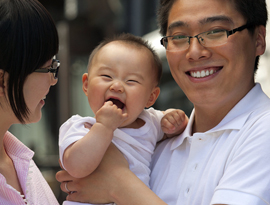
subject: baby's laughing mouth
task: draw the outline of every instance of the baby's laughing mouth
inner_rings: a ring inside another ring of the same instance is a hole
[[[113,104],[115,104],[118,108],[123,109],[125,106],[125,104],[119,100],[117,99],[111,98],[106,101],[109,101],[113,102]]]

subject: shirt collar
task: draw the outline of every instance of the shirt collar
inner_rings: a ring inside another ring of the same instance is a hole
[[[204,133],[206,134],[224,130],[234,129],[239,130],[242,128],[253,111],[257,109],[265,106],[269,106],[270,102],[270,101],[266,94],[263,92],[259,83],[256,83],[256,84],[245,97],[240,100],[223,119],[217,126],[206,132]],[[191,136],[192,127],[194,119],[194,113],[195,115],[194,109],[191,114],[190,119],[186,128],[182,134],[180,136],[173,139],[174,140],[172,144],[171,149],[175,149],[183,143],[184,139]]]
[[[179,135],[179,136],[172,139],[173,141],[171,146],[171,150],[175,149],[183,143],[184,139],[190,136],[191,136],[193,122],[194,120],[194,108],[193,111],[192,111],[187,125],[185,129],[182,134]]]
[[[213,132],[223,130],[234,129],[239,130],[243,127],[246,122],[248,118],[254,111],[254,110],[258,109],[267,105],[269,106],[270,100],[262,90],[260,85],[261,84],[257,83],[256,84],[245,97],[240,100],[223,119],[217,126],[207,132]]]
[[[29,160],[33,158],[34,152],[31,150],[20,141],[13,135],[9,132],[6,132],[5,136],[4,137],[4,144],[6,151],[11,158],[12,158],[15,156],[22,159]]]

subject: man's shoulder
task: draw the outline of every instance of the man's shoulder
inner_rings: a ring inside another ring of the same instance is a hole
[[[270,122],[270,102],[269,100],[269,104],[264,104],[263,106],[259,107],[258,108],[253,110],[250,114],[249,118],[248,118],[247,122],[253,122],[253,123],[257,122],[261,122],[269,124]],[[270,126],[269,127],[270,129]]]

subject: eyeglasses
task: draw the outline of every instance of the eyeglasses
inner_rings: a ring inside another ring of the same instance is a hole
[[[46,68],[40,68],[35,70],[34,72],[44,73],[48,73],[48,72],[52,73],[55,79],[59,78],[58,77],[58,72],[60,65],[60,61],[55,59],[53,59],[52,62],[51,66]]]
[[[167,51],[180,51],[188,49],[190,44],[190,39],[193,38],[197,38],[198,41],[202,46],[207,47],[213,47],[221,45],[226,44],[229,36],[239,31],[239,32],[243,30],[252,26],[254,26],[250,24],[246,24],[244,25],[229,31],[224,29],[216,29],[204,32],[194,36],[176,35],[163,37],[160,42],[165,47]]]

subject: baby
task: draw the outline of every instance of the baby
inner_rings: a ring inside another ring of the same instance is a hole
[[[128,34],[122,34],[122,35],[103,41],[90,55],[88,67],[88,73],[83,74],[82,78],[83,84],[83,90],[88,99],[89,104],[96,117],[82,117],[78,115],[73,116],[60,127],[59,141],[60,151],[60,158],[63,168],[67,170],[73,177],[81,178],[90,174],[96,169],[103,157],[108,147],[112,143],[123,153],[129,164],[130,169],[148,186],[150,177],[150,162],[157,142],[164,139],[180,134],[186,126],[188,120],[183,111],[175,109],[169,109],[164,112],[149,108],[154,104],[160,93],[160,88],[158,87],[162,72],[162,65],[157,55],[148,43],[141,38]],[[81,203],[65,201],[64,205],[79,204]]]

